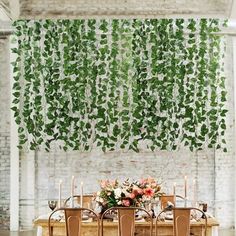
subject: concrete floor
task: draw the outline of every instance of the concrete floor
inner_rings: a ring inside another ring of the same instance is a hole
[[[26,231],[16,232],[4,231],[0,231],[0,236],[35,236],[37,235],[36,231]]]
[[[4,231],[0,231],[0,236],[37,236],[37,235],[36,231],[28,231],[14,232]],[[219,232],[219,236],[235,236],[235,231],[233,230],[220,230]]]
[[[235,230],[231,230],[233,229],[229,230],[219,230],[219,236],[235,236],[236,235],[235,232],[236,234]]]

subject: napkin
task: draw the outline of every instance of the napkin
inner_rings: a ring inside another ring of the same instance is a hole
[[[205,213],[208,219],[209,218],[214,218],[214,216],[207,212],[205,212]]]
[[[145,222],[145,219],[143,218],[139,219],[135,219],[135,222]],[[117,223],[118,221],[118,219],[113,219],[113,222]]]
[[[64,215],[64,214],[60,212],[56,212],[52,215],[51,219],[54,220],[58,221],[65,222]],[[35,220],[48,220],[49,217],[51,213],[47,213],[49,214],[46,214],[38,216],[39,217]],[[84,215],[82,219],[82,222],[92,222],[92,218],[88,217],[89,216]]]

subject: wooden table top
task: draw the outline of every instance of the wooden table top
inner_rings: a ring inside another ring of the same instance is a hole
[[[48,220],[46,219],[37,219],[33,222],[35,226],[48,227]],[[207,226],[210,227],[215,226],[219,226],[219,222],[214,218],[208,218],[207,221]],[[169,220],[164,220],[166,221],[158,221],[158,226],[171,226],[173,225],[173,221]],[[51,221],[52,226],[57,227],[63,227],[65,226],[65,222],[63,221]],[[105,220],[103,224],[107,227],[112,227],[117,226],[117,222],[114,222]],[[200,226],[204,225],[205,222],[202,218],[200,221],[197,221],[191,222],[191,226]],[[97,227],[97,222],[83,222],[83,226],[86,227],[86,226],[91,227]],[[138,221],[134,223],[141,226],[149,226],[149,223],[147,222],[138,222]],[[155,224],[155,220],[154,219],[153,224]]]

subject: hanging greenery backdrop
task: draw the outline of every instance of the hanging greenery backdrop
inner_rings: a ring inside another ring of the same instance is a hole
[[[224,135],[226,127],[225,118],[227,110],[224,109],[226,98],[225,80],[223,59],[224,55],[224,38],[216,34],[225,23],[215,19],[203,19],[199,20],[191,19],[159,19],[137,20],[56,20],[28,21],[22,20],[14,22],[17,46],[13,50],[17,57],[14,63],[14,104],[13,108],[16,122],[19,126],[19,149],[27,142],[32,150],[42,146],[49,150],[51,142],[55,140],[60,141],[64,150],[71,149],[84,151],[89,150],[95,146],[101,146],[103,151],[121,148],[131,149],[138,151],[139,141],[144,141],[151,150],[161,149],[168,150],[174,150],[182,145],[188,146],[192,151],[207,147],[212,148],[221,148],[225,143]]]

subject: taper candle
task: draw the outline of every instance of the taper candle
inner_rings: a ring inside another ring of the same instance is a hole
[[[193,207],[197,207],[197,190],[196,185],[196,181],[194,178],[193,183]]]
[[[74,183],[75,179],[73,175],[71,178],[71,204],[70,205],[72,209],[74,206],[74,198],[73,200],[74,192]]]
[[[58,199],[59,197],[58,202],[58,208],[62,207],[61,206],[61,194],[62,184],[62,180],[60,180],[59,183],[59,194]]]
[[[80,191],[80,206],[82,209],[83,205],[83,182],[81,182]]]
[[[184,193],[185,203],[185,207],[187,207],[187,176],[185,176],[184,181]]]
[[[173,188],[173,194],[175,197],[176,193],[176,183],[174,181]]]

